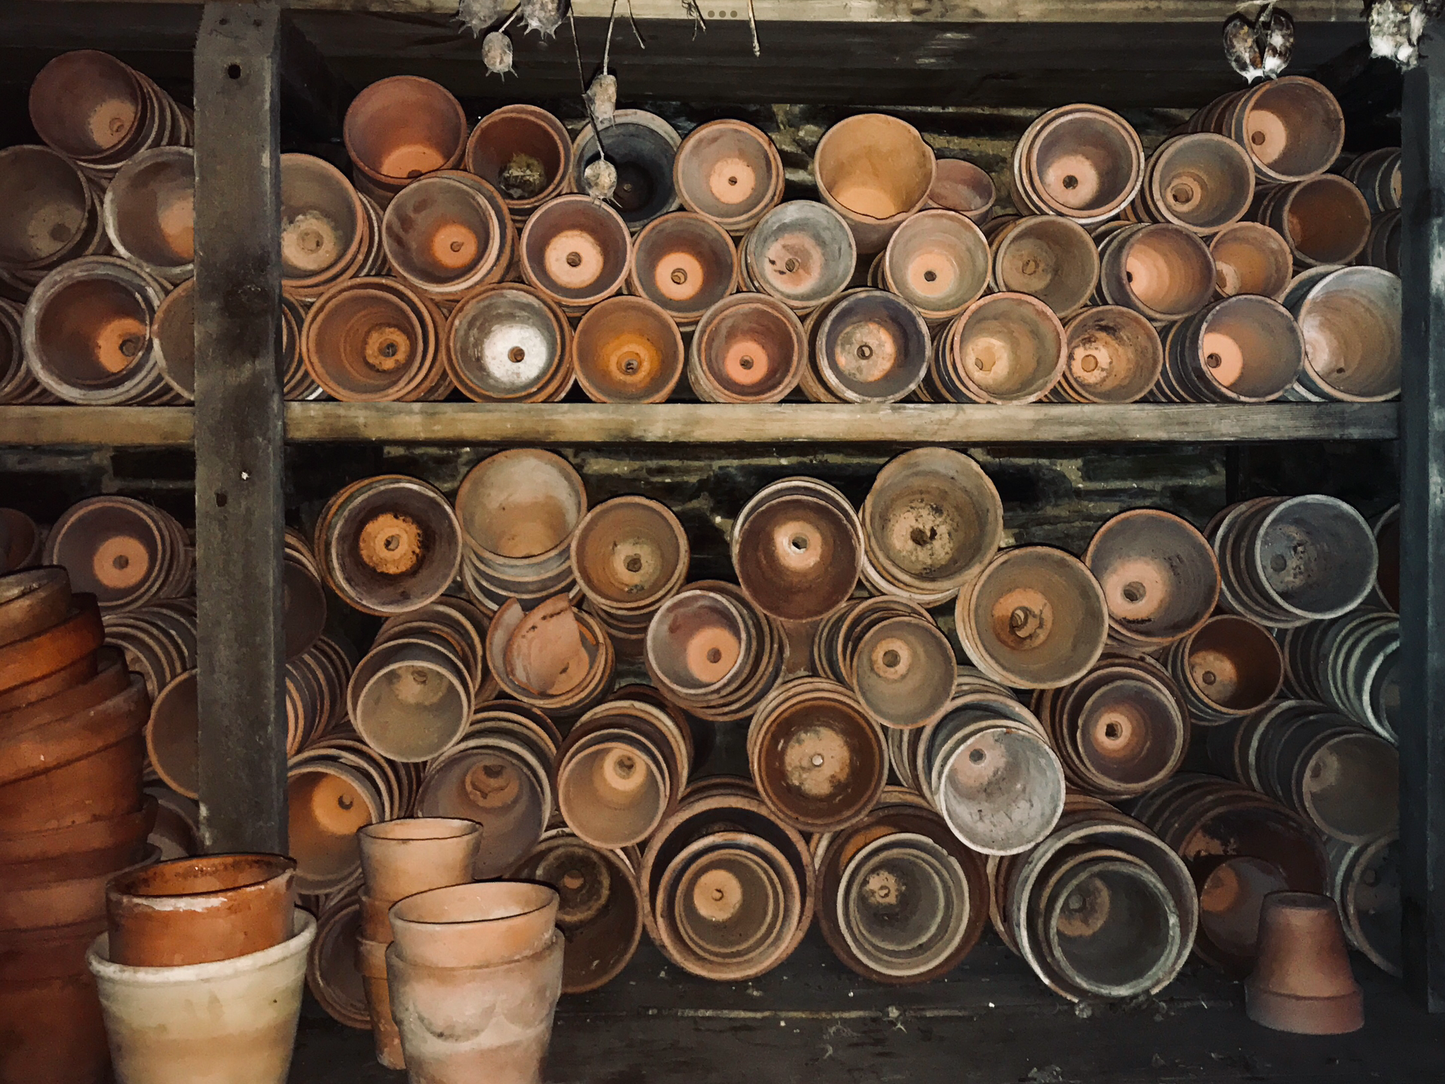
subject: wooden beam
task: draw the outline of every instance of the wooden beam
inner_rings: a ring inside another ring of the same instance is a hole
[[[1106,22],[1129,24],[1172,22],[1222,23],[1238,6],[1229,0],[1154,0],[1142,4],[1134,0],[928,0],[922,3],[911,0],[754,0],[755,19],[760,22],[918,22],[941,23],[1005,22]],[[286,7],[298,11],[362,12],[405,15],[430,14],[455,15],[458,0],[290,0]],[[1289,9],[1296,22],[1344,21],[1359,22],[1362,18],[1358,0],[1294,0]],[[682,0],[632,0],[633,13],[638,20],[687,18]],[[747,0],[698,0],[705,19],[747,21]],[[608,18],[612,0],[573,0],[577,18]],[[204,0],[129,0],[138,4],[197,5]]]
[[[281,305],[279,166],[280,66],[283,12],[272,3],[210,3],[204,11],[195,54],[196,142],[196,395],[195,420],[201,829],[207,851],[287,851],[282,565],[283,515],[283,414],[277,367]]]
[[[1396,431],[1396,404],[1284,404],[1238,407],[1195,405],[1080,406],[1067,404],[991,405],[829,405],[794,403],[758,406],[675,403],[657,406],[602,404],[508,405],[291,403],[287,409],[287,436],[290,441],[378,441],[382,442],[568,444],[654,442],[691,443],[876,443],[903,444],[1126,443],[1392,439]]]
[[[1401,242],[1404,355],[1401,407],[1401,584],[1401,655],[1400,795],[1401,878],[1405,979],[1416,1000],[1432,1011],[1445,1011],[1445,726],[1445,548],[1445,291],[1445,206],[1438,195],[1445,186],[1445,38],[1433,27],[1421,43],[1419,66],[1405,75],[1402,126],[1404,189]]]
[[[1396,439],[1398,404],[1278,404],[1258,406],[1174,405],[1084,406],[1042,403],[1016,407],[903,404],[891,406],[837,406],[795,403],[755,406],[672,403],[654,407],[580,403],[511,405],[443,404],[355,404],[323,402],[285,404],[286,439],[291,442],[481,443],[488,442],[555,444],[620,443],[876,443],[899,444],[1256,443],[1313,440],[1367,441]],[[187,408],[6,407],[0,407],[0,446],[185,446],[192,442],[193,412]]]

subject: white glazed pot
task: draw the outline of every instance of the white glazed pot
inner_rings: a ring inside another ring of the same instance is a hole
[[[316,920],[307,912],[296,910],[292,938],[272,948],[223,961],[174,967],[134,967],[115,964],[108,959],[108,935],[101,935],[90,947],[86,961],[96,979],[118,1084],[285,1084],[291,1061],[304,984],[308,949],[316,933]]]

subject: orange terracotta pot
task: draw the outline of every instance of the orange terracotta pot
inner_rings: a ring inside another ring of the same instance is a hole
[[[276,854],[235,854],[184,858],[141,869],[114,879],[105,890],[111,962],[136,967],[169,967],[216,962],[262,951],[284,942],[291,935],[296,861]]]

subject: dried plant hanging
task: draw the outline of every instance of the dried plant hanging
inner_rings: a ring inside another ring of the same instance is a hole
[[[1244,4],[1226,20],[1223,29],[1223,43],[1225,54],[1234,70],[1249,82],[1259,78],[1276,78],[1288,65],[1292,55],[1295,32],[1293,18],[1285,11],[1277,7],[1274,0],[1270,0],[1262,5],[1253,2]]]
[[[460,0],[456,17],[464,30],[469,30],[475,38],[500,18],[505,6],[505,0]]]

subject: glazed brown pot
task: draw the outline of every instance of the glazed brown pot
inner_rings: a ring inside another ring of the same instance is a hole
[[[481,842],[482,826],[474,821],[459,818],[419,817],[382,822],[366,826],[358,832],[362,868],[368,896],[375,901],[389,903],[431,889],[466,883],[472,879],[472,867]]]
[[[262,951],[282,943],[291,935],[296,861],[276,854],[234,854],[184,858],[138,870],[116,878],[106,889],[106,907],[110,937],[110,960],[128,966],[163,967],[216,962]]]

